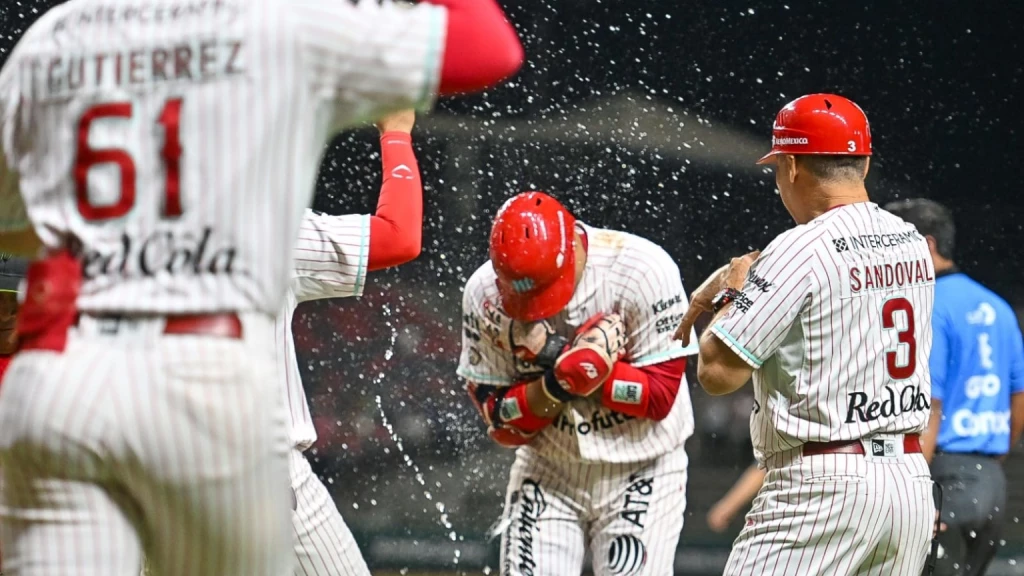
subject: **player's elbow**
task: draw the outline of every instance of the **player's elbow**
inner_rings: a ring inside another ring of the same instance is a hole
[[[407,263],[412,261],[419,257],[422,251],[422,240],[421,235],[410,235],[410,237],[403,239],[405,240],[397,245],[396,244],[394,258],[396,261],[395,265]]]
[[[733,391],[736,388],[731,387],[729,382],[721,367],[711,362],[707,362],[700,358],[698,362],[697,377],[698,381],[704,390],[710,395],[715,396],[727,394]]]

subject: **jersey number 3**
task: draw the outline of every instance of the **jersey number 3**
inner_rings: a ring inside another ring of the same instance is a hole
[[[133,106],[130,102],[97,105],[87,110],[80,119],[77,132],[77,150],[74,173],[78,209],[85,219],[93,221],[119,218],[128,213],[135,204],[136,190],[136,166],[133,157],[126,150],[113,148],[98,149],[90,147],[89,136],[93,124],[96,120],[114,118],[131,120],[133,116]],[[164,143],[160,154],[164,162],[166,177],[162,216],[172,218],[182,215],[180,180],[180,169],[182,150],[180,139],[180,119],[183,102],[180,98],[167,101],[157,121],[164,128]],[[99,206],[92,203],[88,192],[88,175],[90,170],[99,165],[116,165],[120,173],[120,193],[115,203]]]
[[[916,347],[914,313],[912,304],[905,298],[900,297],[888,300],[883,304],[882,311],[883,329],[895,329],[897,334],[897,343],[894,349],[887,350],[885,356],[887,373],[892,379],[899,380],[907,379],[914,374],[916,367]],[[897,312],[904,312],[906,326],[901,328],[897,326]],[[900,352],[904,352],[905,363],[900,362]]]

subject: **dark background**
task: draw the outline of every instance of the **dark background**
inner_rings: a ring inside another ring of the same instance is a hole
[[[923,195],[951,206],[958,226],[957,260],[963,269],[1020,307],[1024,306],[1020,185],[1023,2],[841,2],[551,1],[504,2],[524,39],[528,63],[513,81],[482,96],[440,102],[434,116],[422,120],[415,135],[427,196],[423,255],[414,263],[373,276],[363,300],[304,304],[296,320],[296,334],[321,440],[312,454],[373,565],[400,567],[432,564],[450,568],[458,553],[461,567],[477,572],[495,550],[483,543],[486,530],[499,514],[509,454],[488,446],[455,378],[462,283],[485,258],[489,218],[506,197],[530,187],[553,193],[590,224],[633,231],[661,244],[677,259],[689,289],[729,257],[761,247],[792,224],[775,193],[772,175],[751,165],[768,146],[773,115],[786,102],[806,92],[836,92],[856,100],[868,114],[875,143],[869,187],[876,202]],[[702,515],[751,458],[745,432],[749,397],[710,399],[694,386],[698,433],[687,445],[692,458],[688,515],[681,551],[710,554],[686,557],[693,574],[703,562],[714,572],[715,550],[727,550],[731,535],[715,536],[705,528]],[[379,183],[379,160],[372,128],[339,136],[326,155],[315,207],[333,213],[372,212]],[[0,5],[0,52],[4,57],[25,27],[52,3],[5,0]],[[1024,494],[1014,494],[1006,553],[1021,552],[1024,536],[1017,520]],[[1023,457],[1009,460],[1011,487],[1024,478]],[[400,444],[382,423],[384,416],[393,422]],[[395,329],[394,357],[386,359]]]

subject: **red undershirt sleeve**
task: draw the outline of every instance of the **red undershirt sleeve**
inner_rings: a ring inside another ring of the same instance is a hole
[[[495,0],[429,0],[433,4],[447,7],[447,32],[438,91],[442,96],[479,91],[494,85],[517,72],[524,61],[524,51],[516,32]]]
[[[602,405],[623,414],[660,421],[667,417],[674,405],[686,367],[686,357],[681,357],[641,368],[636,368],[624,362],[617,362],[611,375],[605,383],[602,392]]]
[[[368,259],[368,270],[374,271],[408,262],[419,256],[422,245],[423,213],[423,190],[418,164],[412,148],[410,135],[402,132],[388,132],[381,136],[381,151],[383,178],[376,213],[370,217],[370,235]]]

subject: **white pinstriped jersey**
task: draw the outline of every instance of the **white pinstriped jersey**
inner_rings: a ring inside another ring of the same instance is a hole
[[[548,320],[559,334],[570,338],[592,315],[616,313],[622,316],[629,339],[623,360],[638,368],[697,353],[695,345],[685,349],[671,337],[689,304],[677,265],[662,248],[647,240],[628,233],[580,225],[587,235],[589,245],[584,273],[566,309]],[[693,433],[693,416],[688,387],[684,376],[674,405],[668,416],[660,422],[635,418],[610,411],[595,400],[581,397],[568,403],[559,417],[533,440],[528,448],[550,458],[622,463],[646,461],[667,453],[680,446]],[[537,367],[516,359],[481,337],[478,325],[485,301],[499,304],[495,272],[489,261],[472,274],[464,289],[462,351],[457,374],[468,381],[489,385],[509,385],[543,372]]]
[[[0,149],[4,150],[0,226],[8,230],[27,227],[26,216],[48,248],[73,247],[82,255],[85,279],[79,301],[80,310],[162,313],[256,310],[275,315],[283,300],[302,211],[309,207],[322,150],[335,132],[394,110],[429,105],[438,82],[446,15],[444,8],[423,3],[409,9],[392,3],[304,0],[72,0],[51,10],[26,32],[0,74]],[[9,171],[17,171],[25,206],[18,205]]]
[[[300,226],[295,254],[295,265],[283,307],[276,318],[273,332],[277,379],[284,386],[291,419],[291,438],[294,444],[304,450],[315,442],[316,436],[298,366],[292,330],[292,322],[295,309],[299,303],[315,299],[361,296],[365,283],[369,251],[370,219],[368,215],[328,216],[307,210]]]
[[[869,202],[841,206],[778,236],[761,254],[750,270],[741,295],[711,330],[754,369],[755,408],[751,418],[751,436],[759,459],[810,442],[855,440],[879,433],[916,433],[926,428],[930,405],[929,358],[932,338],[931,319],[934,297],[934,269],[926,241],[913,226]]]

